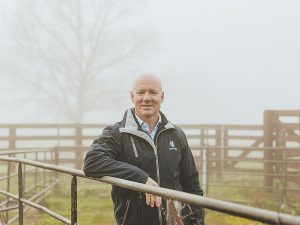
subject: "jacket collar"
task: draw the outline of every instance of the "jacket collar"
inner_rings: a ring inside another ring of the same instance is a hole
[[[134,115],[134,107],[127,109],[124,115],[124,117],[122,121],[123,126],[121,127],[132,130],[137,130],[142,131],[142,129],[140,127],[136,117]],[[160,111],[161,119],[161,123],[159,128],[164,127],[165,129],[169,129],[174,128],[175,130],[175,126],[172,123],[168,121],[164,114],[161,112]]]
[[[127,109],[124,115],[124,117],[121,123],[122,124],[119,129],[120,133],[129,133],[140,137],[148,141],[152,146],[155,150],[155,146],[153,141],[148,134],[147,134],[143,131],[142,130],[137,120],[134,115],[134,108],[131,108]],[[161,113],[162,121],[162,122],[159,127],[158,132],[162,129],[162,130],[171,129],[175,129],[175,127],[172,123],[167,120],[163,113],[159,112]]]

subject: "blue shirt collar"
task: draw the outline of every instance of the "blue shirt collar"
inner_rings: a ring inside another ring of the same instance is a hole
[[[136,117],[138,121],[140,126],[143,127],[145,123],[146,124],[148,125],[148,124],[138,117],[138,116],[134,110],[134,112]],[[159,117],[158,121],[156,125],[157,127],[161,122],[161,116],[159,112]]]
[[[158,121],[155,127],[152,132],[153,133],[150,133],[149,126],[148,124],[138,117],[136,113],[135,114],[135,110],[134,112],[136,117],[138,121],[138,122],[143,130],[150,135],[151,138],[153,139],[155,135],[159,125],[160,125],[161,121],[161,116],[159,112],[159,115]]]

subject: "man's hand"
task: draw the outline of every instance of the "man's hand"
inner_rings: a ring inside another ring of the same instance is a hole
[[[162,199],[158,196],[154,196],[150,194],[145,193],[146,197],[146,204],[152,206],[150,207],[154,207],[154,204],[156,207],[160,207]],[[149,177],[148,178],[145,184],[148,185],[154,186],[158,187],[158,185],[154,180]]]

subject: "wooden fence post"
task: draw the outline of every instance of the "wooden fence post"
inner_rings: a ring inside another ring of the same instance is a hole
[[[200,163],[199,168],[201,168],[201,177],[203,177],[203,171],[204,173],[203,169],[203,165],[204,161],[203,162],[204,158],[204,148],[203,148],[205,145],[205,133],[204,135],[205,130],[203,129],[199,130],[201,131],[200,138],[200,146],[202,147],[200,151],[201,151],[201,157],[202,159]]]
[[[273,147],[273,117],[274,113],[273,110],[266,110],[264,113],[264,147]],[[271,163],[269,162],[265,162],[264,165],[264,170],[263,170],[265,174],[264,182],[264,186],[267,187],[273,187],[273,177],[266,174],[270,174],[273,172],[273,168]],[[273,151],[269,149],[265,149],[267,150],[264,150],[264,160],[268,160],[268,161],[272,160],[272,155]]]
[[[75,168],[81,170],[82,168],[82,147],[81,149],[82,145],[82,127],[76,127],[76,142],[75,159]]]
[[[216,128],[216,146],[219,146],[220,148],[218,149],[216,149],[215,154],[216,154],[215,157],[217,160],[221,160],[222,158],[221,150],[221,126],[218,128]],[[221,173],[222,169],[221,165],[221,161],[217,161],[215,162],[216,164],[216,169],[217,177],[221,177]]]
[[[16,127],[9,127],[9,147],[8,145],[9,150],[15,150],[16,148]],[[12,163],[11,166],[11,171],[13,174],[16,170],[16,169],[13,165]],[[15,154],[11,154],[10,157],[15,157]]]
[[[9,130],[9,149],[11,150],[15,150],[16,148],[16,127],[10,127]]]
[[[228,144],[228,130],[224,128],[226,128],[224,125],[223,134],[223,146],[225,147],[224,150],[224,158],[226,158],[227,160],[228,156],[228,148],[227,150]],[[224,161],[223,164],[224,162],[223,167],[224,167],[223,169],[225,170],[229,168],[229,164],[228,161]]]

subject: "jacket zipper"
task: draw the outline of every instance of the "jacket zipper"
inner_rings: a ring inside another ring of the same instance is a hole
[[[125,210],[123,218],[124,218],[123,221],[122,225],[126,224],[125,223],[126,218],[128,211],[128,210],[130,203],[131,200],[129,199],[127,199],[125,206]]]
[[[133,148],[134,149],[135,157],[138,157],[138,155],[136,147],[133,139],[132,136],[130,136]]]
[[[158,185],[160,188],[160,181],[159,166],[158,159],[157,148],[157,144],[156,147],[156,155],[155,153],[156,158],[156,162],[157,176]],[[162,217],[161,212],[161,208],[159,205],[158,209],[160,224],[161,225],[162,225]]]
[[[160,188],[160,177],[159,168],[158,155],[157,140],[159,135],[163,130],[159,132],[156,137],[156,146],[155,144],[156,149],[155,151],[156,161],[157,177],[158,185]],[[162,217],[161,206],[159,206],[158,209],[160,224],[161,225],[162,225]]]
[[[153,148],[156,159],[156,163],[157,175],[158,186],[160,186],[160,182],[159,167],[158,159],[157,148],[157,141],[159,134],[163,131],[167,129],[165,129],[161,130],[158,134],[157,132],[156,139],[156,145],[154,145],[154,148],[151,142],[147,139],[135,133],[133,134],[140,137],[144,139],[150,143],[150,144]],[[158,211],[159,215],[160,225],[162,225],[162,218],[161,207],[158,207]],[[133,145],[135,146],[133,140],[132,136],[131,135],[131,140]],[[152,141],[154,142],[153,139]]]

